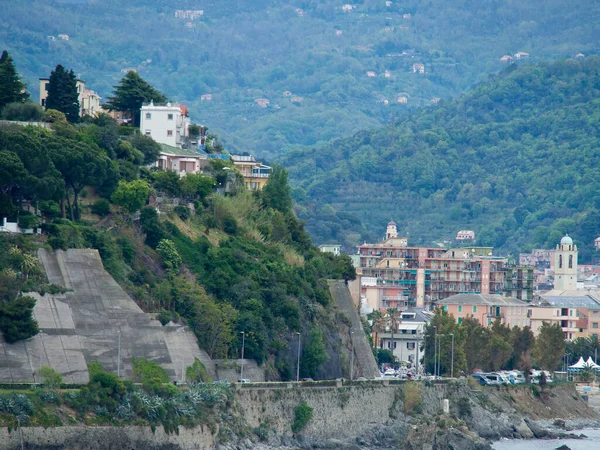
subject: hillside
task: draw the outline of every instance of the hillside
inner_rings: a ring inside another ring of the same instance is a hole
[[[275,154],[298,145],[310,145],[387,123],[416,106],[429,104],[433,98],[451,98],[505,66],[499,58],[520,51],[530,53],[530,61],[597,52],[598,47],[597,18],[600,12],[600,4],[583,0],[575,0],[567,5],[561,0],[485,1],[444,0],[388,2],[381,0],[357,0],[346,13],[339,0],[276,0],[246,1],[182,0],[168,4],[157,0],[121,2],[110,0],[33,0],[29,2],[0,0],[5,21],[0,28],[0,49],[8,49],[37,99],[38,78],[48,75],[59,62],[79,75],[106,100],[121,77],[123,69],[133,68],[171,99],[186,103],[195,114],[192,118],[222,135],[228,147],[265,156]],[[175,9],[203,10],[203,15],[194,19],[176,19]],[[270,105],[263,109],[254,102],[259,98],[269,99]],[[413,73],[413,64],[424,64],[425,74]],[[212,94],[212,100],[200,101],[203,94]],[[60,40],[58,34],[67,34],[70,40]],[[408,103],[398,103],[400,96]]]
[[[302,337],[301,377],[335,378],[344,375],[341,337],[348,332],[348,320],[338,316],[328,289],[327,279],[353,279],[355,274],[349,258],[320,253],[293,212],[286,171],[277,166],[261,192],[247,192],[232,162],[216,161],[201,174],[188,174],[181,178],[177,173],[146,169],[144,161],[156,161],[159,145],[146,136],[120,136],[128,130],[105,116],[74,127],[67,124],[63,114],[58,112],[51,129],[0,124],[0,215],[24,228],[43,228],[43,237],[24,237],[0,232],[0,331],[10,343],[38,334],[37,325],[30,320],[35,299],[20,296],[20,292],[49,292],[57,286],[47,286],[38,260],[32,254],[40,245],[56,249],[97,248],[104,267],[144,312],[153,314],[164,325],[172,321],[188,326],[211,358],[238,358],[245,343],[245,357],[265,366],[268,379],[292,379],[299,332]],[[231,191],[222,196],[216,192],[217,180],[224,176],[231,182]],[[163,202],[146,206],[152,195]]]
[[[300,203],[299,216],[307,221],[307,229],[318,242],[337,240],[350,246],[361,238],[372,239],[382,234],[386,223],[392,218],[399,224],[399,232],[409,236],[411,244],[427,245],[453,238],[459,229],[474,229],[478,245],[492,245],[513,254],[533,248],[552,247],[565,232],[571,234],[580,250],[580,262],[589,261],[597,255],[592,251],[593,241],[600,233],[600,169],[599,133],[600,127],[600,57],[587,57],[510,68],[454,101],[446,101],[398,121],[392,125],[315,148],[310,152],[296,152],[283,159],[297,188],[293,194]]]

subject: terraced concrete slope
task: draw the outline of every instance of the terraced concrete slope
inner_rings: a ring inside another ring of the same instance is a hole
[[[353,344],[355,358],[360,370],[359,374],[367,378],[376,378],[381,376],[380,372],[363,329],[358,312],[351,297],[348,286],[344,281],[334,280],[329,280],[329,290],[336,303],[337,307],[350,319],[354,345]]]
[[[97,251],[89,249],[72,249],[55,253],[41,249],[38,254],[50,282],[68,289],[65,294],[40,296],[33,294],[37,301],[34,314],[42,333],[26,341],[10,345],[0,340],[0,381],[23,382],[39,381],[37,374],[41,365],[48,365],[62,373],[66,382],[88,382],[87,364],[97,360],[108,370],[114,372],[120,371],[121,377],[128,378],[132,372],[132,357],[152,360],[164,367],[173,381],[181,379],[183,371],[197,356],[206,366],[209,373],[215,378],[215,367],[206,353],[199,348],[194,334],[177,325],[163,326],[141,310],[111,276],[105,271]]]

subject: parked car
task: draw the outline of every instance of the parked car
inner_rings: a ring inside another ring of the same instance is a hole
[[[499,385],[508,383],[508,381],[499,374],[495,373],[482,373],[480,379],[480,384],[485,385]]]
[[[522,384],[526,382],[525,376],[524,376],[522,372],[518,371],[512,371],[507,374],[510,383],[513,384]]]
[[[536,370],[532,369],[530,373],[530,375],[531,383],[535,384],[539,384],[541,379],[542,373],[544,373],[546,378],[546,383],[552,383],[553,381],[552,377],[550,372],[541,370]]]
[[[251,383],[251,380],[249,379],[242,378],[244,379],[238,379],[238,383]]]

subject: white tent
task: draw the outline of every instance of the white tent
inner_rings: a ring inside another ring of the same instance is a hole
[[[574,364],[575,365],[569,366],[569,370],[577,370],[582,369],[588,367],[588,366],[584,360],[583,361],[583,357],[579,357],[581,358]]]
[[[586,364],[586,367],[589,367],[593,369],[599,369],[600,367],[600,366],[595,363],[592,359],[590,355],[588,358],[588,359],[585,364]]]

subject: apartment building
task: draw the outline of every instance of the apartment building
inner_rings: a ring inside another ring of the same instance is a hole
[[[367,304],[374,309],[384,310],[388,308],[406,308],[413,306],[420,308],[430,308],[440,300],[461,293],[502,294],[505,287],[505,271],[506,259],[492,256],[492,247],[438,248],[409,247],[407,237],[398,237],[396,224],[392,221],[388,224],[384,240],[376,244],[365,243],[358,246],[357,270],[361,278],[362,295]]]

